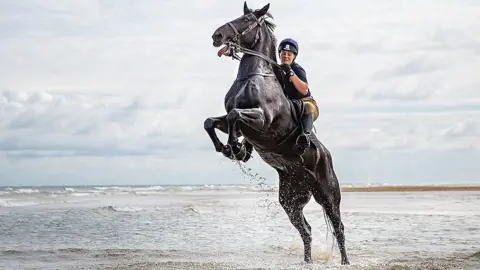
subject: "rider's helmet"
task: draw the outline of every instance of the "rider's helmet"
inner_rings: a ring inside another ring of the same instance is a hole
[[[285,38],[287,39],[282,40],[279,45],[278,52],[279,53],[283,50],[292,51],[296,56],[298,53],[298,48],[299,48],[298,44],[294,39],[290,38]]]

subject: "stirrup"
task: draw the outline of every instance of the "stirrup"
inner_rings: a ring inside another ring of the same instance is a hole
[[[296,140],[296,146],[302,148],[309,148],[311,145],[311,141],[307,134],[305,133],[303,133],[299,135]],[[305,138],[306,141],[300,141],[299,143],[300,138]]]

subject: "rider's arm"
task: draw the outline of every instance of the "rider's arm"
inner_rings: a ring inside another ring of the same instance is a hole
[[[295,74],[296,75],[290,76],[290,80],[298,91],[303,95],[307,95],[308,91],[308,83],[305,70],[301,67],[296,67],[294,68],[292,67],[293,70]]]

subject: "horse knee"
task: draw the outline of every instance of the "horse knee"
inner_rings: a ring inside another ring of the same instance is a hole
[[[227,114],[226,119],[227,121],[231,123],[235,122],[239,117],[240,116],[240,112],[238,110],[234,109],[233,109]]]
[[[207,118],[204,122],[204,129],[206,130],[210,130],[215,127],[214,126],[215,121],[211,118]]]

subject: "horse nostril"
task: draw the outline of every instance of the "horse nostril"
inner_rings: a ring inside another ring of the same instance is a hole
[[[214,39],[212,40],[219,41],[222,39],[222,34],[220,33],[215,33],[212,38]]]

